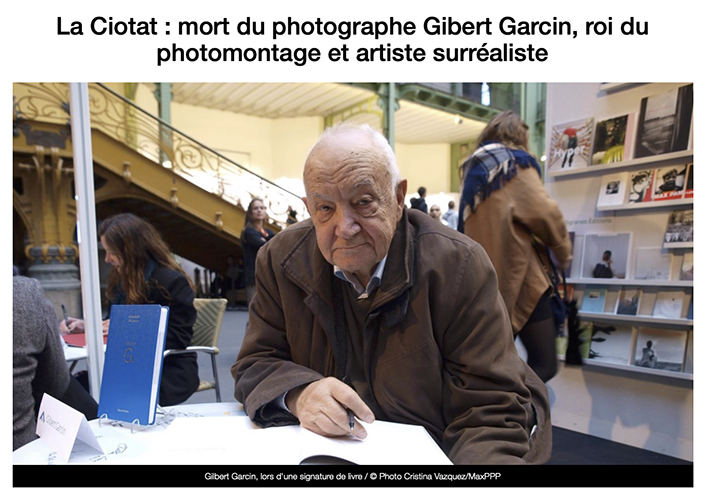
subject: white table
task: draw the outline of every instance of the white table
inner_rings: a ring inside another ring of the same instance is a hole
[[[131,429],[131,424],[121,422],[92,420],[89,423],[104,451],[104,456],[81,442],[76,444],[69,463],[94,463],[103,462],[140,463],[140,458],[151,441],[160,433],[164,431],[175,418],[180,417],[233,416],[246,417],[241,404],[237,402],[212,403],[180,405],[164,408],[165,414],[159,415],[156,419],[156,424],[152,426],[139,426]],[[42,439],[37,439],[13,452],[13,464],[52,464],[55,458],[53,452]]]

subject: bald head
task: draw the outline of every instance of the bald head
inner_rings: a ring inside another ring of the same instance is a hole
[[[341,125],[325,132],[312,149],[305,163],[304,180],[306,195],[305,202],[315,227],[319,249],[327,261],[356,276],[363,285],[367,284],[378,262],[386,256],[398,222],[403,212],[406,181],[400,179],[393,151],[381,134],[366,126]]]

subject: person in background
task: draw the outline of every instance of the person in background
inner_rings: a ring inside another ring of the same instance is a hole
[[[425,199],[427,191],[425,187],[419,187],[418,192],[419,196],[418,198],[414,197],[410,198],[411,208],[420,210],[424,213],[428,213],[428,207]]]
[[[612,259],[612,252],[609,250],[603,252],[602,261],[596,264],[593,271],[593,278],[614,278],[614,273],[612,267],[613,260]]]
[[[446,221],[442,218],[442,213],[440,208],[438,205],[434,204],[435,205],[431,205],[429,215],[435,220],[445,225],[448,225]]]
[[[516,352],[511,327],[497,285],[494,271],[485,251],[477,243],[405,205],[407,181],[400,178],[395,156],[385,137],[371,127],[343,124],[326,130],[307,157],[304,170],[305,200],[310,217],[280,232],[261,249],[257,259],[257,291],[249,310],[249,326],[232,373],[235,379],[235,396],[251,420],[260,426],[299,425],[320,435],[366,438],[367,432],[359,420],[370,423],[375,419],[423,426],[454,463],[543,463],[550,458],[552,437],[547,388]],[[347,410],[357,416],[350,421]]]
[[[264,202],[259,198],[253,198],[249,204],[246,213],[245,225],[242,231],[241,240],[244,263],[244,280],[246,295],[247,306],[251,304],[252,299],[255,294],[255,270],[256,256],[259,249],[274,236],[274,232],[265,228],[267,214]]]
[[[128,213],[111,216],[101,222],[98,231],[101,242],[106,252],[105,261],[112,266],[108,280],[107,295],[112,304],[159,304],[170,308],[168,326],[166,334],[165,349],[184,349],[191,344],[194,324],[197,314],[193,304],[195,295],[193,286],[155,227],[144,219]],[[194,393],[199,385],[197,354],[177,354],[164,358],[159,400],[160,406],[169,406],[182,403]],[[62,331],[84,331],[84,321],[69,317],[69,327],[62,320]],[[110,319],[105,322],[110,330]]]
[[[505,302],[515,335],[519,336],[528,354],[528,363],[545,383],[557,373],[557,359],[555,343],[557,332],[550,300],[553,287],[549,277],[548,248],[564,270],[571,260],[572,247],[564,218],[558,206],[547,194],[541,179],[541,170],[537,162],[528,151],[528,127],[514,112],[506,111],[494,117],[480,135],[477,150],[463,163],[461,196],[463,216],[459,222],[459,230],[482,245],[488,253],[497,273],[500,291]]]
[[[448,210],[444,213],[442,217],[446,222],[448,226],[454,229],[458,230],[458,213],[455,209],[455,201],[449,201],[448,206]]]
[[[36,439],[36,416],[43,397],[45,393],[50,395],[84,414],[88,420],[97,418],[98,405],[76,378],[70,374],[64,354],[54,308],[44,295],[42,288],[37,280],[21,276],[13,276],[13,451]]]

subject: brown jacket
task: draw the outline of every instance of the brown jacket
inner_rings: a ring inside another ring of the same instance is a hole
[[[498,292],[495,273],[484,250],[473,241],[420,212],[406,209],[392,241],[381,285],[377,291],[364,330],[365,369],[372,392],[383,414],[376,414],[377,419],[425,426],[454,463],[544,463],[551,454],[551,428],[546,387],[518,356],[504,305]],[[268,404],[291,388],[336,374],[331,281],[333,269],[319,251],[312,222],[307,220],[283,230],[259,251],[257,262],[257,293],[250,307],[249,324],[239,356],[231,371],[236,381],[235,398],[243,403],[248,416],[261,426],[296,424],[297,418]],[[537,429],[530,440],[536,414]]]
[[[559,261],[563,263],[571,256],[571,244],[564,219],[558,206],[546,193],[537,171],[533,167],[525,168],[519,167],[517,175],[483,201],[471,215],[466,208],[465,215],[465,234],[480,244],[488,254],[497,273],[499,287],[510,317],[514,334],[518,333],[525,324],[542,296],[552,286],[549,277],[532,242],[532,235],[551,248]]]

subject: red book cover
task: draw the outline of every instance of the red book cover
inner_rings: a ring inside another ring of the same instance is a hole
[[[69,334],[62,334],[62,336],[68,345],[79,347],[86,347],[86,342],[85,333],[73,333]],[[103,343],[105,344],[107,340],[107,334],[104,334],[103,339]]]

